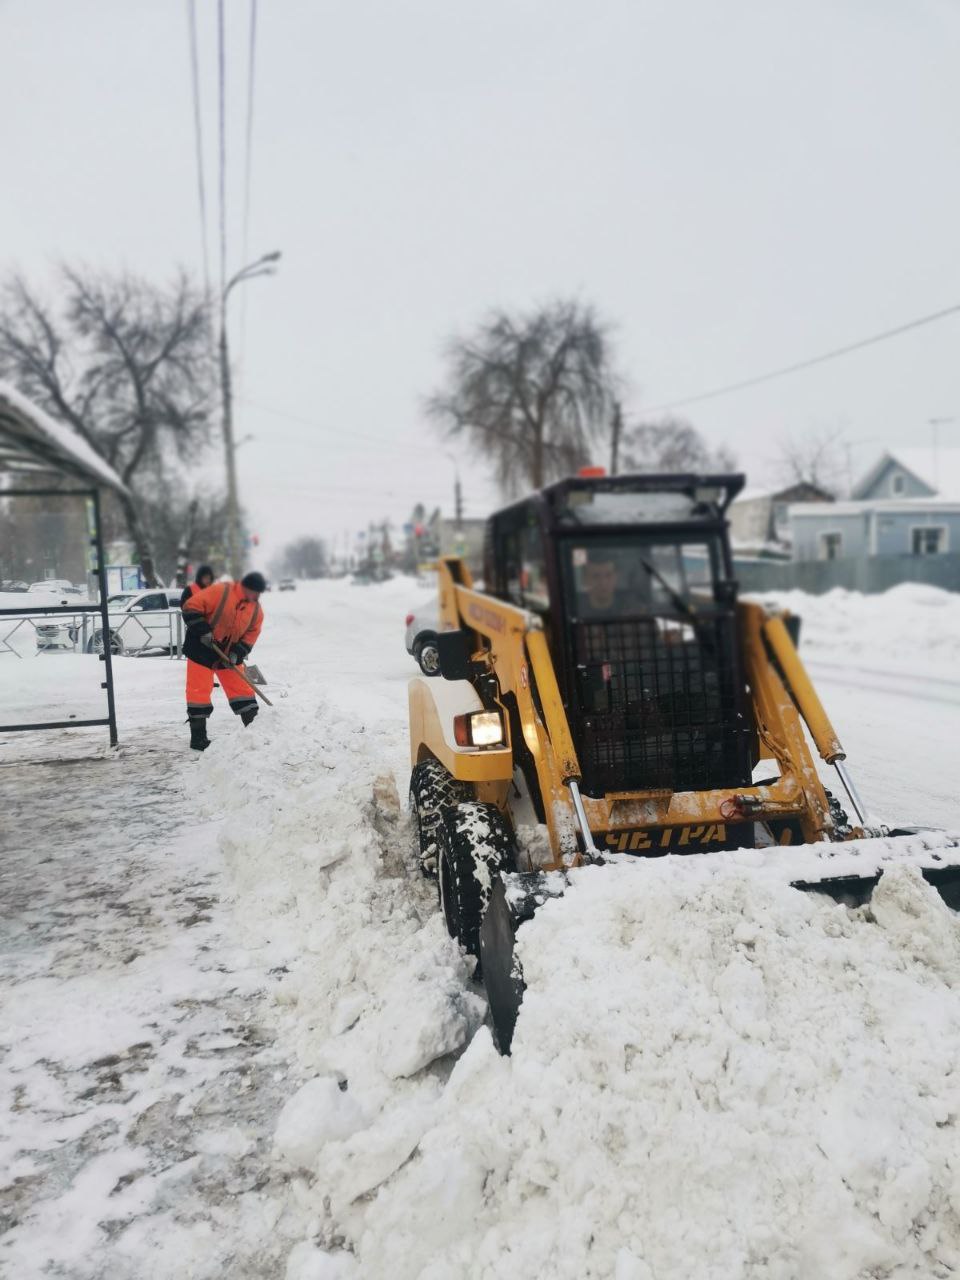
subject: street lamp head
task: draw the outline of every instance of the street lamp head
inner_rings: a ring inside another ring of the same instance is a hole
[[[274,251],[263,256],[261,260],[263,262],[275,262],[281,259],[282,254],[281,251]]]

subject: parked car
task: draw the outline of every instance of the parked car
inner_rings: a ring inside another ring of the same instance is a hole
[[[59,598],[67,598],[72,602],[84,595],[84,591],[67,580],[55,579],[48,579],[31,583],[27,589],[29,594],[55,596]]]
[[[28,584],[21,580],[15,580],[12,579],[0,581],[0,592],[19,593],[26,593],[28,590]]]
[[[406,649],[418,663],[422,672],[430,677],[439,675],[439,657],[437,645],[437,633],[439,628],[436,603],[432,601],[416,610],[406,615],[405,624],[406,628],[405,637]]]
[[[109,635],[111,652],[115,654],[154,648],[169,648],[176,640],[178,623],[170,618],[170,610],[180,612],[180,589],[153,589],[116,593],[108,597]],[[54,620],[37,628],[37,646],[42,650],[65,648],[74,649],[82,634],[75,618],[62,621]],[[85,652],[100,653],[103,649],[103,630],[99,615],[89,615],[86,634]]]
[[[279,587],[280,592],[296,590],[296,582],[294,578],[290,577],[280,578]]]

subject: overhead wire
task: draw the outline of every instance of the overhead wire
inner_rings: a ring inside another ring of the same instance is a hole
[[[261,412],[297,423],[311,428],[316,431],[333,434],[353,440],[363,440],[383,447],[396,448],[408,453],[410,447],[388,437],[356,431],[351,428],[320,423],[304,416],[266,406],[247,397],[237,397],[246,405]]]
[[[641,405],[638,411],[644,414],[661,413],[714,399],[769,382],[844,356],[960,313],[959,303],[861,340],[831,350],[825,353],[784,366],[764,374],[721,386],[712,390],[650,406]]]
[[[250,18],[248,39],[247,86],[247,103],[245,137],[243,218],[242,227],[242,262],[248,262],[251,200],[252,150],[253,134],[255,78],[257,31],[257,0],[250,0]],[[242,385],[243,373],[245,366],[248,299],[248,291],[242,290],[240,301],[239,339],[239,384]]]
[[[244,196],[243,231],[242,245],[243,249],[242,261],[246,262],[248,253],[251,194],[252,140],[253,132],[255,73],[257,30],[257,0],[250,0],[250,21],[248,43],[247,105],[245,139]]]
[[[209,258],[208,225],[206,203],[199,76],[196,23],[196,0],[187,0],[194,124],[194,133],[197,173],[197,184],[205,290],[208,298],[211,288]]]
[[[354,431],[350,428],[319,423],[312,419],[297,414],[267,406],[243,396],[238,396],[237,400],[262,412],[311,427],[319,431],[343,435],[349,431],[349,439],[363,439],[375,444],[407,448],[409,446],[397,446],[397,442],[387,437]],[[501,438],[520,445],[529,445],[528,441],[512,432],[491,428],[488,433],[492,437]],[[559,452],[564,450],[565,446],[549,441],[542,441],[543,450]]]
[[[226,89],[224,0],[218,0],[217,17],[218,41],[218,97],[219,119],[218,171],[219,179],[219,240],[220,262],[220,287],[222,300],[225,291],[227,280],[226,179],[226,140],[225,99]]]

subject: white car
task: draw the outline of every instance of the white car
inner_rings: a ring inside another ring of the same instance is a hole
[[[436,602],[431,602],[406,615],[405,622],[406,629],[405,636],[406,649],[418,663],[423,673],[428,676],[439,676],[439,656],[437,646],[437,633],[439,628]]]
[[[111,652],[115,654],[170,647],[177,643],[177,621],[170,611],[179,614],[182,588],[152,589],[116,593],[108,597],[110,628],[109,636]],[[56,620],[36,628],[38,649],[75,648],[82,635],[79,619],[68,617],[62,621]],[[100,653],[103,649],[103,632],[99,614],[88,614],[85,647],[86,653]]]
[[[75,600],[83,595],[83,591],[67,580],[49,579],[31,583],[27,589],[28,593],[38,595],[47,595],[59,597],[69,597]]]

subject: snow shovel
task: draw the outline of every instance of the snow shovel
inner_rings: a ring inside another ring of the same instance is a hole
[[[234,671],[241,677],[257,698],[261,699],[265,704],[272,707],[272,703],[252,682],[245,674],[243,669],[237,664],[231,661],[227,654],[214,642],[211,647],[216,654],[225,664],[229,668]]]

